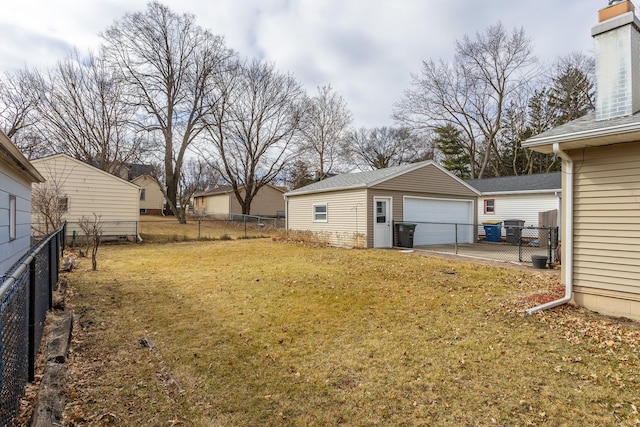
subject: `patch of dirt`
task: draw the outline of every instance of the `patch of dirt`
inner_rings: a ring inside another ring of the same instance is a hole
[[[560,299],[564,296],[565,292],[565,287],[559,284],[541,292],[532,294],[525,297],[525,301],[531,303],[536,306]]]

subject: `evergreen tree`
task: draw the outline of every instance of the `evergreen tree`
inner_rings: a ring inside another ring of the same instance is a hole
[[[436,137],[434,141],[436,147],[444,157],[442,161],[443,166],[448,170],[452,172],[461,179],[469,179],[471,176],[469,165],[471,159],[463,143],[460,130],[450,124],[435,129]]]

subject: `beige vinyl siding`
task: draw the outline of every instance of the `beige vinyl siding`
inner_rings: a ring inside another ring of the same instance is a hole
[[[458,200],[469,200],[476,204],[476,195],[472,191],[472,195],[458,196],[439,193],[428,193],[413,191],[400,191],[382,190],[378,188],[381,186],[376,186],[369,190],[367,201],[369,210],[372,212],[373,206],[373,197],[392,197],[392,220],[395,222],[400,222],[404,220],[404,197],[435,198]],[[367,221],[368,248],[373,246],[373,213]],[[477,222],[477,216],[474,209],[474,222]]]
[[[139,208],[147,210],[147,213],[161,213],[164,206],[164,196],[160,186],[155,179],[148,175],[142,175],[130,181],[145,190],[145,200],[140,200],[140,204]]]
[[[98,214],[103,225],[103,233],[104,237],[123,236],[133,238],[137,233],[137,222],[139,218],[139,187],[106,172],[64,155],[56,155],[31,162],[48,181],[57,181],[62,189],[61,193],[68,198],[68,210],[64,218],[68,223],[67,234],[78,233],[82,236],[82,232],[78,226],[78,222],[83,217],[93,219],[93,214]],[[34,185],[46,185],[46,183]]]
[[[574,281],[576,300],[597,311],[612,313],[611,308],[620,304],[611,302],[611,298],[618,298],[629,301],[640,301],[640,246],[638,242],[640,235],[640,161],[640,143],[628,143],[611,146],[592,148],[573,152],[575,174],[574,181]],[[640,318],[640,311],[633,313],[616,314]]]
[[[285,207],[283,193],[284,192],[270,186],[266,186],[261,188],[252,201],[251,206],[251,215],[263,216],[268,217],[273,217],[277,216],[279,212],[283,212]]]
[[[223,193],[200,196],[196,197],[196,210],[200,213],[216,217],[223,217],[227,218],[231,214],[242,215],[242,208],[235,195],[231,190]],[[251,206],[250,215],[258,216],[271,217],[277,216],[279,212],[283,212],[285,208],[284,203],[283,191],[277,189],[270,186],[266,186],[261,188],[252,201]],[[244,190],[241,190],[241,194],[244,198]]]
[[[432,195],[437,197],[438,195],[450,197],[455,196],[476,198],[477,194],[471,189],[463,183],[447,174],[434,165],[428,165],[415,170],[411,171],[373,186],[377,190],[387,190],[396,191],[400,188],[406,194],[414,192],[423,194],[427,192]]]
[[[277,216],[279,211],[285,211],[283,192],[268,185],[261,188],[253,199],[250,208],[250,215],[254,216],[273,217]],[[242,208],[234,193],[229,193],[231,209],[231,213],[236,214],[242,214]],[[241,192],[242,197],[245,197],[244,188]]]
[[[230,197],[236,197],[231,194],[227,193],[217,194],[218,195],[205,196],[206,204],[206,214],[214,217],[220,219],[229,219],[230,209]]]
[[[372,240],[369,236],[369,225],[372,221],[367,213],[372,212],[368,207],[367,189],[362,189],[350,190],[292,196],[288,197],[287,220],[288,230],[311,231],[331,245],[343,247],[363,247],[367,241],[367,247],[372,247]],[[313,205],[327,204],[327,222],[313,222]]]

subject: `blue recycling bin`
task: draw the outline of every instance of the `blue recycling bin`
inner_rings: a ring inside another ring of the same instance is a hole
[[[487,243],[488,242],[501,242],[501,234],[502,222],[496,223],[483,223]]]

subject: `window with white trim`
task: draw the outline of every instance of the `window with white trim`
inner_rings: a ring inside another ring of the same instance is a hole
[[[16,237],[17,220],[17,216],[16,195],[9,195],[9,240],[15,240],[17,236]]]
[[[328,217],[327,215],[328,213],[327,204],[316,204],[318,205],[313,205],[313,221],[316,222],[327,222]]]
[[[484,202],[484,213],[487,214],[494,214],[495,212],[495,199],[485,199]]]

